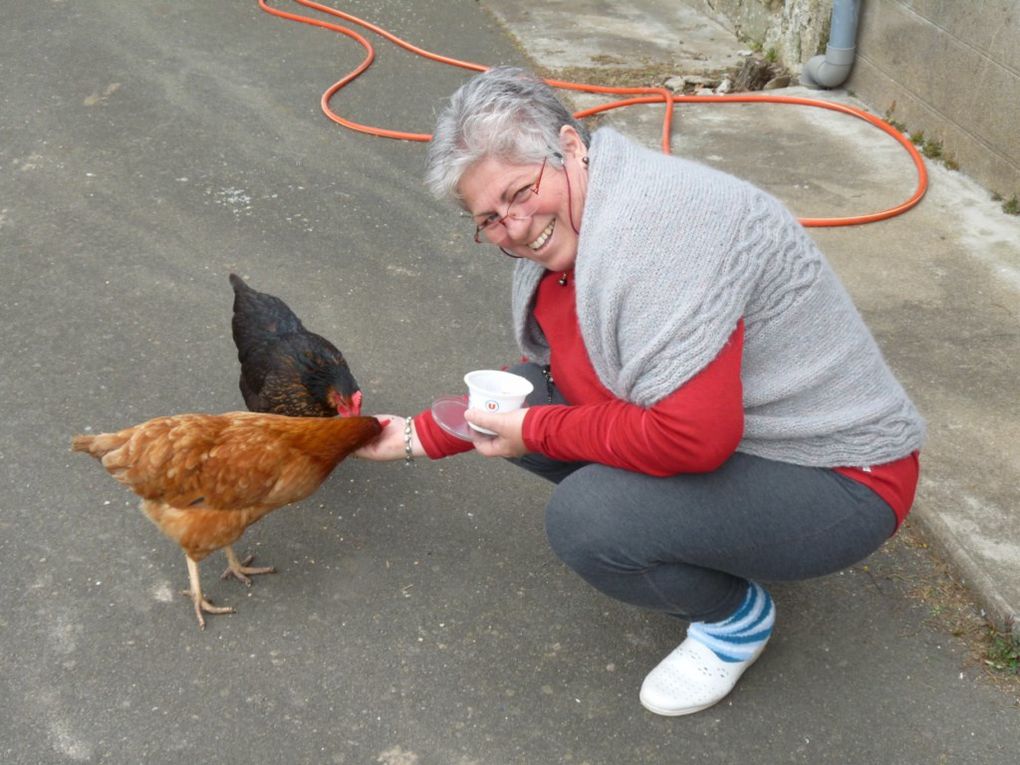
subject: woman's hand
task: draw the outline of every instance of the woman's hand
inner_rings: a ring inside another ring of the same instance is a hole
[[[353,457],[375,461],[387,461],[405,458],[405,417],[390,414],[373,415],[383,426],[382,433],[373,441],[357,450],[353,453]],[[424,456],[425,452],[412,425],[412,435],[411,442],[413,457]]]
[[[474,446],[477,451],[487,457],[520,457],[528,452],[523,440],[523,423],[527,409],[520,409],[503,414],[471,410],[465,411],[465,418],[468,422],[495,432],[497,436],[490,436],[480,433],[473,433]]]

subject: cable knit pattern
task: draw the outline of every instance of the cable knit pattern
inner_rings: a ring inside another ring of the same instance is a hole
[[[741,316],[746,326],[742,379],[744,389],[745,435],[737,450],[770,459],[815,466],[867,466],[896,460],[921,447],[925,424],[892,374],[850,298],[805,230],[779,201],[753,185],[701,164],[642,148],[607,127],[593,136],[588,188],[575,271],[578,319],[588,353],[601,382],[618,397],[646,408],[670,394],[715,358]],[[531,311],[543,267],[524,259],[516,264],[512,300],[516,337],[524,353],[539,363],[548,362],[548,345]]]

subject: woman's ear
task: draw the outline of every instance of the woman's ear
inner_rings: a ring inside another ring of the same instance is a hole
[[[561,152],[565,158],[573,158],[578,160],[582,157],[587,155],[587,148],[577,130],[572,125],[565,125],[561,127],[559,135]]]

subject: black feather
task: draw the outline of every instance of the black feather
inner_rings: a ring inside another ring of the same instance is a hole
[[[229,279],[234,291],[232,332],[241,366],[239,385],[248,410],[296,416],[336,416],[337,408],[328,400],[331,391],[349,400],[360,389],[341,352],[328,340],[306,329],[300,320],[286,304],[277,297],[254,290],[235,274],[230,274]]]

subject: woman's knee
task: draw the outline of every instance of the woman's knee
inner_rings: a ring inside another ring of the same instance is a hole
[[[619,547],[619,531],[613,527],[613,512],[588,492],[576,490],[578,482],[568,479],[558,487],[547,505],[545,513],[545,528],[548,541],[555,554],[572,569],[581,573],[604,567],[608,564],[614,547]]]

